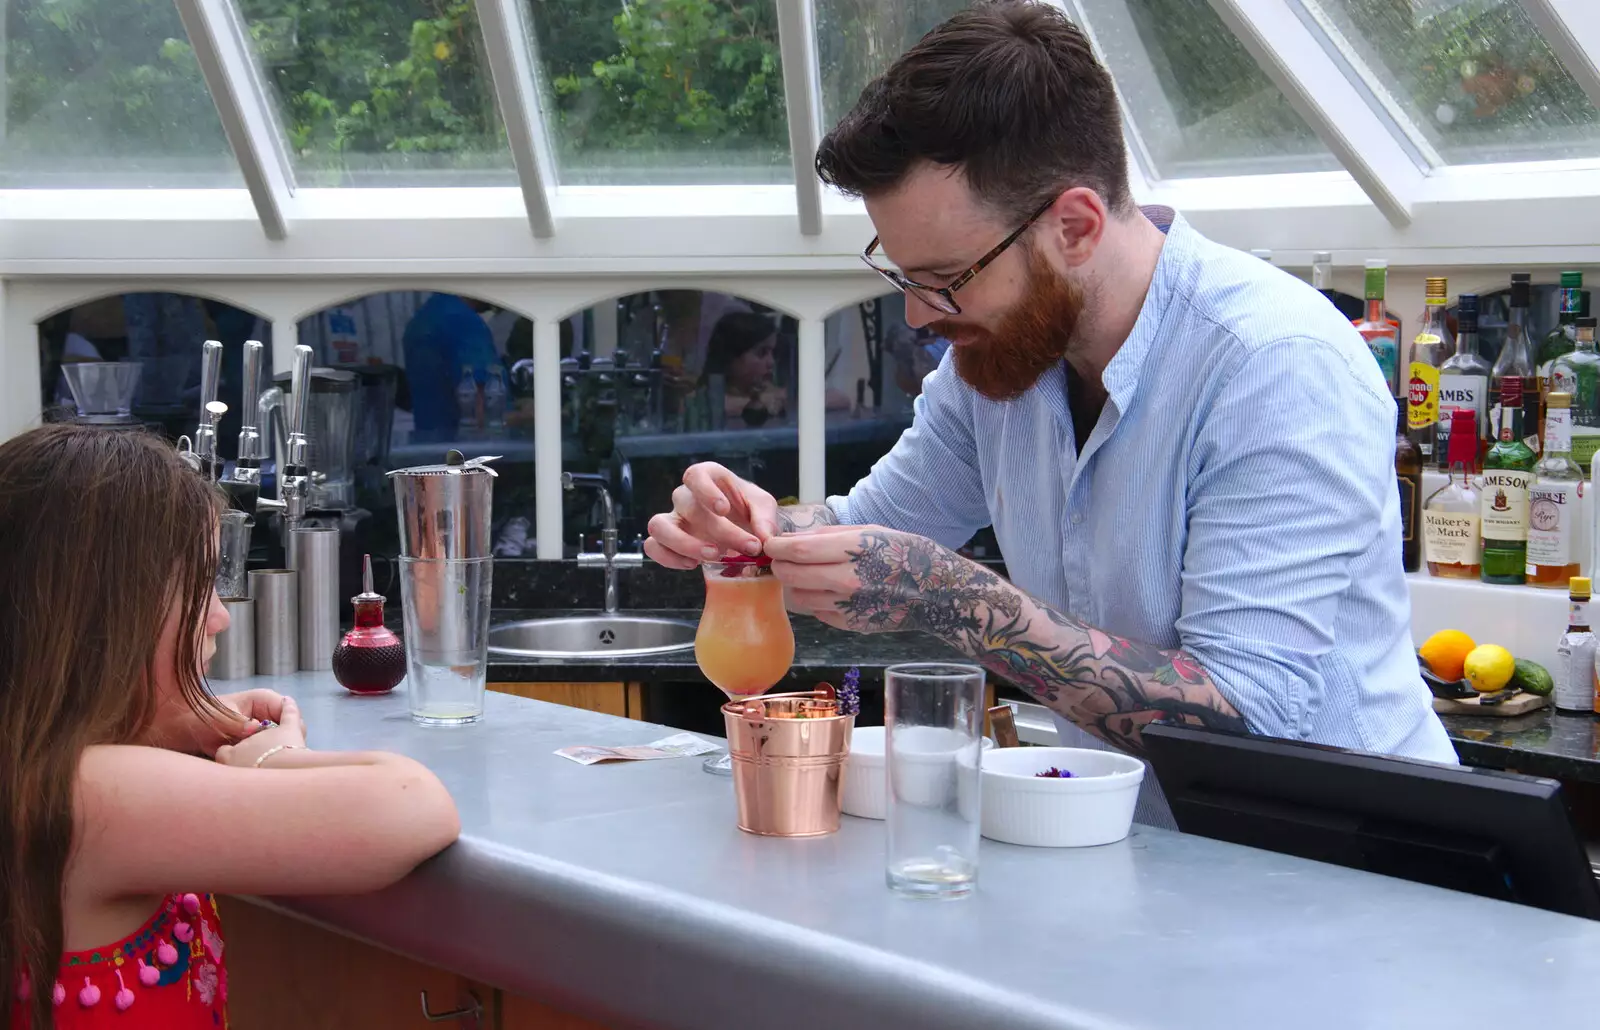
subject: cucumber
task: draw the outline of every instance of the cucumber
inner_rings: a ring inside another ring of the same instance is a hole
[[[1514,673],[1508,685],[1528,693],[1540,696],[1548,696],[1553,692],[1554,686],[1553,679],[1548,670],[1538,663],[1527,659],[1516,659]]]

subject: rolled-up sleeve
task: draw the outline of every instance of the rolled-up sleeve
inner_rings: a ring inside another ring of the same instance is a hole
[[[1359,355],[1317,339],[1279,340],[1243,355],[1219,383],[1194,436],[1182,581],[1182,614],[1176,626],[1182,647],[1195,657],[1254,732],[1291,738],[1305,738],[1312,713],[1329,696],[1327,677],[1350,675],[1336,651],[1334,629],[1358,555],[1371,551],[1375,534],[1398,533],[1393,458],[1394,401],[1378,393],[1350,362]]]
[[[831,496],[827,502],[842,525],[879,525],[924,536],[952,548],[961,546],[990,521],[974,443],[970,397],[952,367],[952,355],[948,350],[939,367],[925,378],[922,391],[915,403],[913,424],[846,496]]]

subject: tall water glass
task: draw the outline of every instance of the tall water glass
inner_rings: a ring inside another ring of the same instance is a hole
[[[483,717],[493,559],[425,559],[401,557],[400,564],[404,628],[409,677],[407,683],[412,719],[418,723],[440,725],[470,723]]]
[[[918,663],[888,667],[885,677],[887,807],[887,882],[892,889],[908,896],[948,898],[970,894],[976,882],[980,825],[979,800],[985,674],[978,666],[941,663]]]

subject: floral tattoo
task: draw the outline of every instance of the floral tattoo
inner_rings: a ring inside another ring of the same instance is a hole
[[[1192,656],[1180,650],[1163,650],[1143,642],[1111,635],[1045,605],[976,563],[922,537],[876,528],[864,531],[860,548],[851,554],[859,588],[838,606],[850,628],[864,632],[912,630],[933,634],[981,662],[989,670],[1019,686],[1087,730],[1127,752],[1140,753],[1143,726],[1160,719],[1244,732],[1246,724]]]

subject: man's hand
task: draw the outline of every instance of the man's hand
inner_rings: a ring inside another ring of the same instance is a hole
[[[694,569],[701,561],[714,560],[730,553],[753,555],[761,553],[763,543],[780,531],[777,500],[768,492],[744,480],[719,464],[707,462],[693,465],[685,472],[682,484],[672,493],[673,511],[653,516],[648,525],[649,533],[644,552],[661,565],[681,570]]]
[[[1020,607],[1021,595],[983,567],[924,537],[875,526],[834,526],[770,539],[765,553],[773,559],[773,572],[784,585],[789,610],[812,616],[829,625],[858,632],[918,630],[948,638],[972,620],[970,613],[979,604],[1014,613]]]

